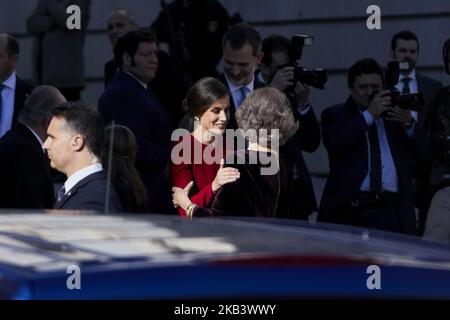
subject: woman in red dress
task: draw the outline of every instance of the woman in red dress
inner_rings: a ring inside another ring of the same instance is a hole
[[[185,188],[192,180],[193,184],[190,197],[193,203],[199,206],[211,206],[215,191],[225,184],[236,181],[239,177],[239,171],[234,168],[223,168],[223,159],[225,155],[225,142],[224,135],[229,117],[229,93],[227,87],[218,80],[213,78],[203,78],[196,82],[189,90],[186,98],[183,102],[183,106],[187,114],[195,119],[193,132],[182,136],[173,147],[171,156],[170,171],[173,187]],[[179,207],[179,214],[185,217],[186,211]]]

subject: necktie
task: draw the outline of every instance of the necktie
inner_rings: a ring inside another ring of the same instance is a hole
[[[410,94],[411,91],[410,90],[409,83],[411,79],[412,78],[406,77],[401,80],[402,81],[404,85],[402,90],[402,94]]]
[[[1,93],[4,87],[4,85],[2,84],[0,84],[0,126],[1,124],[2,115],[3,107],[3,99]]]
[[[58,190],[57,195],[57,202],[60,202],[64,196],[65,194],[65,189],[64,185]]]
[[[370,126],[369,131],[370,155],[370,182],[371,190],[375,193],[379,194],[382,190],[382,169],[380,149],[379,141],[378,137],[377,128],[375,122]]]
[[[239,107],[242,104],[249,92],[249,89],[245,86],[244,86],[239,89],[240,96],[239,94],[238,105],[235,107]]]

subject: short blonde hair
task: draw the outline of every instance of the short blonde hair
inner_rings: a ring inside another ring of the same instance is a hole
[[[269,146],[274,135],[271,132],[272,129],[279,129],[279,145],[283,145],[295,133],[298,128],[298,123],[294,117],[291,107],[290,102],[284,93],[274,88],[268,87],[255,90],[248,96],[236,112],[236,118],[239,128],[245,131],[252,129],[256,131],[258,144],[265,146]],[[266,130],[270,133],[265,137],[258,134],[262,128]]]

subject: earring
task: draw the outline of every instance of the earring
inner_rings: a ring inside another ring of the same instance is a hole
[[[200,120],[196,115],[194,118],[195,121],[200,121]]]

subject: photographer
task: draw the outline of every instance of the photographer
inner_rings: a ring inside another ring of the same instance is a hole
[[[289,209],[291,218],[295,218],[306,219],[313,211],[317,210],[317,206],[310,174],[303,158],[302,151],[310,152],[311,153],[316,151],[320,144],[320,128],[313,110],[309,102],[309,98],[311,90],[309,86],[298,81],[294,83],[294,67],[290,61],[296,61],[291,57],[292,47],[288,39],[280,35],[272,35],[264,39],[262,47],[262,51],[264,55],[260,64],[260,71],[257,75],[258,79],[262,82],[270,85],[286,93],[293,107],[294,115],[298,120],[300,125],[294,136],[289,139],[283,150],[287,155],[289,172],[290,176],[289,183],[289,198],[290,204]]]
[[[401,71],[394,88],[404,94],[413,94],[422,93],[424,102],[420,111],[411,111],[411,113],[417,123],[421,128],[425,128],[425,125],[430,103],[433,98],[443,85],[439,82],[416,71],[416,67],[419,57],[419,41],[416,35],[410,31],[401,31],[393,35],[391,42],[391,59],[398,61],[405,61],[409,63],[408,69]],[[418,162],[413,162],[413,175],[414,181],[413,185],[414,193],[414,202],[419,211],[419,225],[420,233],[423,233],[426,217],[430,204],[431,194],[428,182],[430,175],[430,163]]]
[[[410,111],[391,105],[390,90],[383,90],[383,70],[374,59],[361,59],[350,68],[348,75],[348,85],[350,96],[345,103],[330,107],[322,113],[322,134],[329,158],[330,172],[321,202],[318,218],[319,221],[346,224],[414,235],[417,234],[416,221],[413,204],[410,159],[425,159],[429,153],[429,147],[423,130],[412,121]]]

